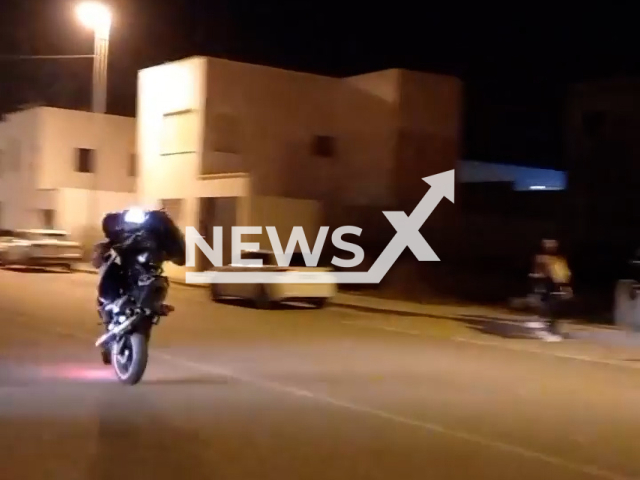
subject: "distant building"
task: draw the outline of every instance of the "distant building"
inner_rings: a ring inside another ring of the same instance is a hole
[[[99,225],[103,213],[112,209],[123,208],[135,202],[136,169],[135,142],[135,119],[87,112],[44,107],[37,107],[6,115],[0,125],[0,228],[12,229],[25,228],[48,228],[63,229],[77,237],[87,233],[87,226],[95,227]]]
[[[567,186],[567,177],[566,172],[548,169],[506,164],[461,160],[457,166],[457,177],[461,183],[510,182],[515,191],[552,191],[565,190]]]
[[[212,225],[221,225],[215,206],[204,199],[232,199],[235,223],[245,225],[250,217],[248,198],[256,196],[320,201],[329,216],[328,222],[336,221],[346,205],[373,207],[380,218],[384,207],[412,208],[428,189],[421,178],[455,168],[459,155],[462,102],[462,84],[457,78],[400,70],[388,70],[349,78],[339,79],[211,58],[194,57],[141,70],[138,79],[137,138],[140,163],[138,190],[141,202],[150,205],[171,205],[181,226],[200,226],[204,232]],[[434,226],[443,213],[440,208],[429,221]]]
[[[582,237],[613,237],[619,229],[632,230],[640,221],[640,212],[636,207],[640,202],[640,117],[640,78],[588,82],[574,86],[570,93],[567,106],[565,135],[569,190],[572,197],[572,216],[577,220],[576,229]]]

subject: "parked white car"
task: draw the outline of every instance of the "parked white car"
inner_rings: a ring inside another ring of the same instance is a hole
[[[10,233],[4,232],[5,236],[0,239],[0,265],[7,266],[62,267],[72,271],[73,266],[82,261],[82,255],[81,246],[78,242],[70,241],[67,232],[56,230],[33,230],[17,230]]]
[[[262,259],[262,266],[232,265],[214,269],[220,272],[253,272],[277,271],[291,277],[287,283],[263,284],[226,284],[215,283],[211,285],[211,297],[215,302],[225,298],[237,298],[250,299],[260,308],[267,309],[283,302],[301,302],[310,304],[318,309],[324,307],[327,301],[337,294],[337,286],[329,268],[315,267],[306,267],[302,253],[295,252],[291,259],[289,267],[279,267],[272,251],[259,250],[241,252],[241,259]],[[318,283],[297,283],[295,279],[302,275],[310,275],[318,276]]]

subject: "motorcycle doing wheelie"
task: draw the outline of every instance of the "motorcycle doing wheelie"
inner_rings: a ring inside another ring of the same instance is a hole
[[[107,239],[98,252],[99,259],[94,264],[99,265],[98,312],[106,331],[95,343],[101,350],[103,363],[112,366],[120,382],[133,386],[141,380],[147,367],[149,342],[153,326],[158,325],[161,317],[168,315],[174,309],[164,303],[168,293],[169,281],[163,274],[162,264],[167,260],[180,265],[185,265],[185,241],[183,235],[168,215],[162,210],[145,211],[134,209],[107,214],[103,222],[103,230]]]

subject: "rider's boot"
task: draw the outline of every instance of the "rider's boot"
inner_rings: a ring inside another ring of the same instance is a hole
[[[175,309],[175,307],[169,304],[167,304],[163,303],[160,308],[160,315],[165,316],[174,311]]]

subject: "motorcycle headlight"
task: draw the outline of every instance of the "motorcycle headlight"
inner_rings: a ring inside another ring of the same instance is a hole
[[[147,216],[146,212],[144,210],[137,208],[132,208],[127,211],[124,217],[124,221],[128,223],[141,224],[146,220]]]

